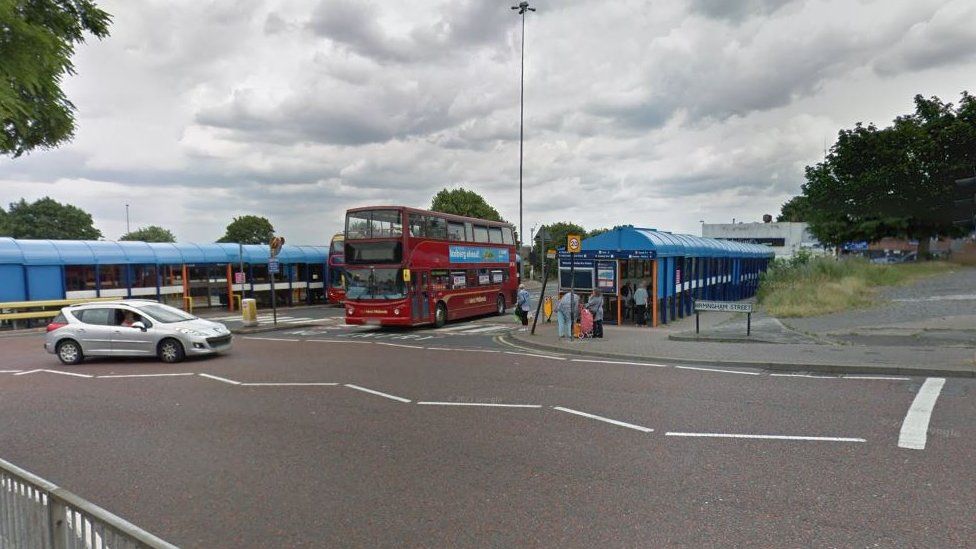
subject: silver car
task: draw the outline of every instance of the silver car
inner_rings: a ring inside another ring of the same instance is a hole
[[[166,363],[177,363],[189,355],[205,355],[230,350],[233,336],[223,324],[198,318],[179,309],[153,301],[139,300],[125,300],[87,303],[63,308],[60,313],[48,326],[44,347],[48,352],[56,354],[63,364],[78,364],[86,357],[103,356],[156,356]]]

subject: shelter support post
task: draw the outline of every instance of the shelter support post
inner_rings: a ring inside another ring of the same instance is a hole
[[[652,293],[651,291],[652,327],[657,327],[659,324],[659,308],[658,289],[659,285],[658,276],[658,260],[651,260]]]

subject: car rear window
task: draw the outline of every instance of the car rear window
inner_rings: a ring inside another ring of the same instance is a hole
[[[59,313],[56,317],[55,316],[51,322],[51,323],[56,324],[66,324],[67,320],[64,314],[63,313]]]

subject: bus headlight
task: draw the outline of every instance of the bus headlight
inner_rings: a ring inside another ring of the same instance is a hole
[[[347,312],[348,315],[354,315],[355,311],[354,308],[350,307],[348,307],[346,312]]]
[[[397,316],[400,314],[400,310],[397,308],[395,309],[394,310],[394,315],[398,315]]]

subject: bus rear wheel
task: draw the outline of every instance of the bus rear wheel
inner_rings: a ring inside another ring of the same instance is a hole
[[[505,300],[503,295],[499,294],[496,299],[496,314],[500,316],[505,314],[506,307]]]
[[[435,310],[435,327],[438,328],[442,327],[446,324],[447,320],[447,306],[443,303],[438,303]]]

